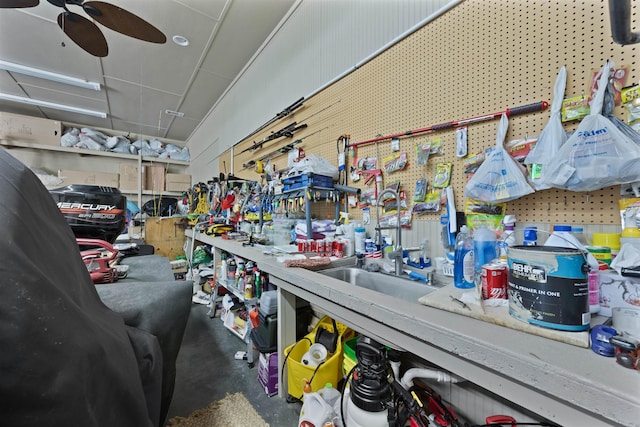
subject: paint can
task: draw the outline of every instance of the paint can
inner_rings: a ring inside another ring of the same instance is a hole
[[[581,250],[550,246],[515,246],[507,248],[509,274],[508,283],[509,314],[517,319],[532,324],[548,328],[567,331],[587,331],[590,326],[589,296],[587,274],[589,268],[585,252]]]

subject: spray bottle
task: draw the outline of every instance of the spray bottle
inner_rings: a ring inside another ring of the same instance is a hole
[[[499,256],[501,260],[507,260],[507,248],[512,247],[516,244],[515,231],[515,225],[516,219],[515,215],[506,215],[503,219],[504,228],[504,232],[502,238],[498,243],[499,252]]]
[[[454,287],[466,289],[475,287],[474,276],[474,252],[473,239],[470,234],[466,225],[463,225],[456,238],[454,253]]]

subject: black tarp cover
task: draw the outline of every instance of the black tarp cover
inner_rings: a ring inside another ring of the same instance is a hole
[[[28,168],[0,148],[0,426],[126,426],[145,427],[158,423],[149,412],[132,339],[121,317],[106,307],[101,301],[81,259],[74,235],[44,186]]]

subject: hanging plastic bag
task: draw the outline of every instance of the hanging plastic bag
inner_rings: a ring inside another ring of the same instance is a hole
[[[536,190],[542,190],[551,187],[543,182],[543,177],[546,171],[545,166],[553,160],[560,148],[567,140],[567,135],[562,125],[561,118],[561,111],[564,94],[566,86],[566,67],[562,66],[560,69],[554,85],[554,95],[551,107],[551,114],[548,122],[538,138],[538,142],[526,157],[523,163],[531,165],[530,182]]]
[[[542,182],[553,187],[575,191],[591,191],[610,186],[640,181],[640,146],[623,133],[611,120],[601,114],[603,105],[604,97],[611,70],[615,65],[612,61],[608,61],[602,68],[597,91],[590,104],[590,114],[582,120],[576,131],[559,150],[557,155],[545,168],[546,170]]]
[[[510,201],[534,192],[533,188],[529,185],[522,169],[504,148],[504,141],[508,127],[508,120],[507,115],[503,113],[498,129],[495,148],[489,153],[487,157],[467,184],[464,193],[465,197],[488,202],[503,202]]]

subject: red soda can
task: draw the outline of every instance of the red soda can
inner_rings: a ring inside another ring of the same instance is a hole
[[[324,256],[326,255],[325,248],[325,240],[316,240],[317,248],[316,250],[318,255],[320,256]]]
[[[309,245],[307,249],[308,249],[308,252],[317,252],[318,245],[316,240],[309,240],[308,243]]]
[[[482,266],[481,278],[482,294],[483,299],[507,299],[507,267],[502,264],[493,264],[487,264]]]
[[[298,252],[302,253],[306,252],[306,241],[301,239],[300,239],[296,241],[297,245],[297,248]]]
[[[337,257],[338,258],[342,258],[343,256],[343,243],[340,241],[333,241],[333,256]]]

